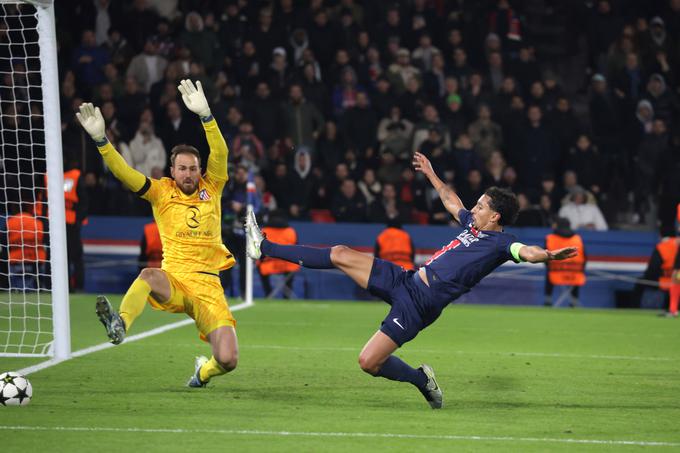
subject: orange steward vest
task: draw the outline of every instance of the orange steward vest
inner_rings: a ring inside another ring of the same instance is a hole
[[[569,247],[577,247],[577,255],[571,258],[564,260],[556,260],[548,262],[548,276],[549,280],[553,285],[574,286],[583,286],[587,280],[584,272],[585,266],[585,257],[583,243],[581,237],[577,234],[567,238],[554,234],[550,234],[546,236],[546,249],[551,250]]]
[[[673,268],[678,250],[678,245],[676,238],[672,237],[663,240],[655,247],[660,255],[662,261],[661,268],[661,274],[659,278],[659,287],[661,290],[668,291],[671,285],[671,279]]]
[[[8,218],[6,223],[8,234],[8,257],[10,263],[33,262],[46,260],[46,254],[43,242],[43,224],[33,216],[27,213],[19,213]]]
[[[414,270],[414,264],[412,260],[413,251],[409,234],[405,231],[401,229],[389,227],[382,231],[377,238],[378,249],[379,253],[379,258],[389,261],[402,267],[407,270]]]
[[[158,227],[155,221],[144,225],[144,234],[146,245],[144,252],[147,258],[147,267],[154,268],[160,268],[163,256],[162,244]]]
[[[300,266],[280,259],[265,257],[257,262],[260,273],[265,276],[275,274],[280,274],[299,271]],[[292,227],[281,228],[265,227],[261,230],[266,234],[267,239],[272,242],[285,245],[293,245],[297,243],[297,235],[295,231]]]
[[[65,218],[67,224],[72,225],[76,223],[76,206],[79,201],[77,190],[78,183],[81,172],[79,169],[74,169],[64,172],[64,183],[65,205]]]

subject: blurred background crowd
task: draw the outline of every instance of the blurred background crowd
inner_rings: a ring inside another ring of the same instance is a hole
[[[527,0],[523,1],[405,0],[395,2],[348,0],[213,0],[76,0],[56,3],[62,130],[66,168],[81,168],[90,201],[89,215],[148,215],[150,207],[125,190],[109,172],[73,115],[83,100],[96,103],[106,118],[109,137],[131,166],[151,177],[169,175],[169,152],[175,144],[190,143],[202,150],[204,165],[208,150],[200,124],[181,104],[176,87],[180,78],[200,79],[230,150],[230,181],[223,196],[225,216],[237,216],[245,200],[245,185],[250,169],[255,173],[259,209],[283,212],[290,220],[448,224],[451,220],[434,191],[412,170],[411,157],[416,149],[430,158],[439,176],[458,191],[466,206],[471,207],[488,186],[508,187],[517,192],[522,206],[517,226],[549,226],[556,215],[570,219],[572,228],[612,228],[673,230],[676,204],[680,201],[680,102],[680,0]],[[27,121],[13,102],[3,105],[3,116]],[[0,23],[0,41],[8,38]],[[2,86],[13,84],[10,72]]]

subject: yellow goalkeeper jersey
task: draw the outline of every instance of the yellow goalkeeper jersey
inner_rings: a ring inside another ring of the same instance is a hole
[[[227,166],[228,148],[213,117],[207,121],[203,121],[203,125],[210,148],[206,174],[199,179],[198,189],[191,195],[185,195],[171,178],[151,179],[129,166],[109,142],[97,147],[114,175],[130,189],[151,203],[154,217],[159,229],[163,250],[162,270],[172,273],[197,272],[215,272],[232,267],[235,262],[232,253],[222,244],[221,231],[221,200],[222,192],[227,180]]]

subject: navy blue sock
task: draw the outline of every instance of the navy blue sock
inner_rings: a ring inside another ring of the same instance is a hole
[[[265,238],[261,244],[261,250],[264,255],[269,257],[278,258],[310,268],[319,269],[331,269],[335,267],[331,261],[330,252],[331,248],[316,248],[307,246],[293,245],[282,245],[271,242]]]
[[[392,354],[383,364],[376,376],[384,377],[384,378],[396,381],[409,382],[421,389],[425,387],[427,383],[427,377],[421,369],[414,369],[397,357]]]

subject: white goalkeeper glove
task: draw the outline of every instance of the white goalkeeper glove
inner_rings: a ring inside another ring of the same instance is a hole
[[[98,106],[96,109],[92,103],[82,103],[79,108],[80,112],[76,113],[76,116],[81,125],[95,142],[101,142],[106,139],[105,130],[105,121]]]
[[[182,99],[187,108],[198,115],[202,118],[210,117],[211,112],[200,81],[196,81],[196,87],[191,80],[185,79],[180,82],[178,89],[182,95]]]

